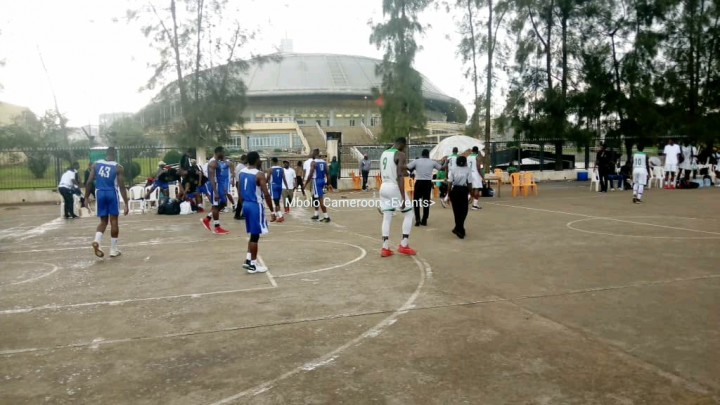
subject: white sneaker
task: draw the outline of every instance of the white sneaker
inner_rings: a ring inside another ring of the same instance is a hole
[[[443,208],[446,208],[447,206],[447,204],[445,200],[444,199],[440,199],[441,205],[442,203]]]
[[[99,243],[97,241],[93,241],[92,244],[93,250],[94,248],[94,253],[98,258],[102,258],[104,257],[104,253],[100,247]]]
[[[227,208],[228,207],[224,207],[221,211],[218,212],[223,213],[227,213],[229,212]]]
[[[267,268],[256,264],[257,265],[253,266],[252,263],[247,270],[248,273],[250,274],[263,273],[267,272],[268,269]]]
[[[481,207],[477,206],[472,206],[472,208],[470,209],[475,210],[481,210]]]
[[[110,257],[116,257],[121,255],[121,251],[118,249],[111,249],[110,253]]]

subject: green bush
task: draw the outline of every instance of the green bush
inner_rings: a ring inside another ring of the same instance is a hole
[[[176,164],[180,162],[182,155],[181,153],[175,150],[171,150],[166,153],[163,159],[164,162],[169,165]]]
[[[134,179],[141,174],[141,168],[140,164],[134,161],[125,161],[120,164],[123,166],[125,175],[125,182],[130,185],[134,184]]]
[[[28,154],[28,162],[27,160],[29,170],[32,172],[36,179],[42,179],[48,167],[50,162],[49,155],[45,152],[33,152],[30,154]]]

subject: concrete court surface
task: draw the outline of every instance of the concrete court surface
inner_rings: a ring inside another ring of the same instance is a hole
[[[720,404],[720,189],[647,191],[644,205],[632,205],[630,191],[598,194],[574,183],[540,184],[540,196],[511,198],[507,185],[502,199],[482,199],[483,211],[469,213],[465,241],[451,234],[452,211],[433,205],[428,227],[413,228],[410,240],[419,255],[379,258],[381,217],[371,208],[331,209],[332,224],[312,223],[309,209],[294,209],[284,224],[271,224],[270,234],[261,239],[260,253],[271,272],[249,276],[241,267],[246,247],[244,228],[225,214],[221,219],[233,234],[219,237],[201,228],[200,215],[167,217],[141,213],[121,218],[121,258],[96,260],[89,246],[97,219],[61,220],[58,206],[0,206],[0,404],[583,404]],[[401,216],[394,217],[391,236],[393,250],[399,241]],[[344,193],[348,198],[371,198],[373,193]],[[102,244],[109,245],[109,230]]]

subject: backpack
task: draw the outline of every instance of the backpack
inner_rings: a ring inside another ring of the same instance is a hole
[[[161,204],[158,208],[158,215],[179,215],[181,211],[180,206],[180,202],[173,200],[168,200]]]

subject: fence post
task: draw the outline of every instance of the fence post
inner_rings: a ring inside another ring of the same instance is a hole
[[[585,161],[585,170],[587,170],[589,169],[590,159],[590,148],[589,144],[585,146],[585,157],[584,155]]]
[[[540,149],[539,147],[540,153],[540,171],[542,172],[544,169],[544,148],[545,144],[544,143],[540,143]]]
[[[491,164],[492,168],[495,168],[497,165],[497,149],[496,142],[492,142],[491,145],[491,151],[492,149],[491,156]]]

